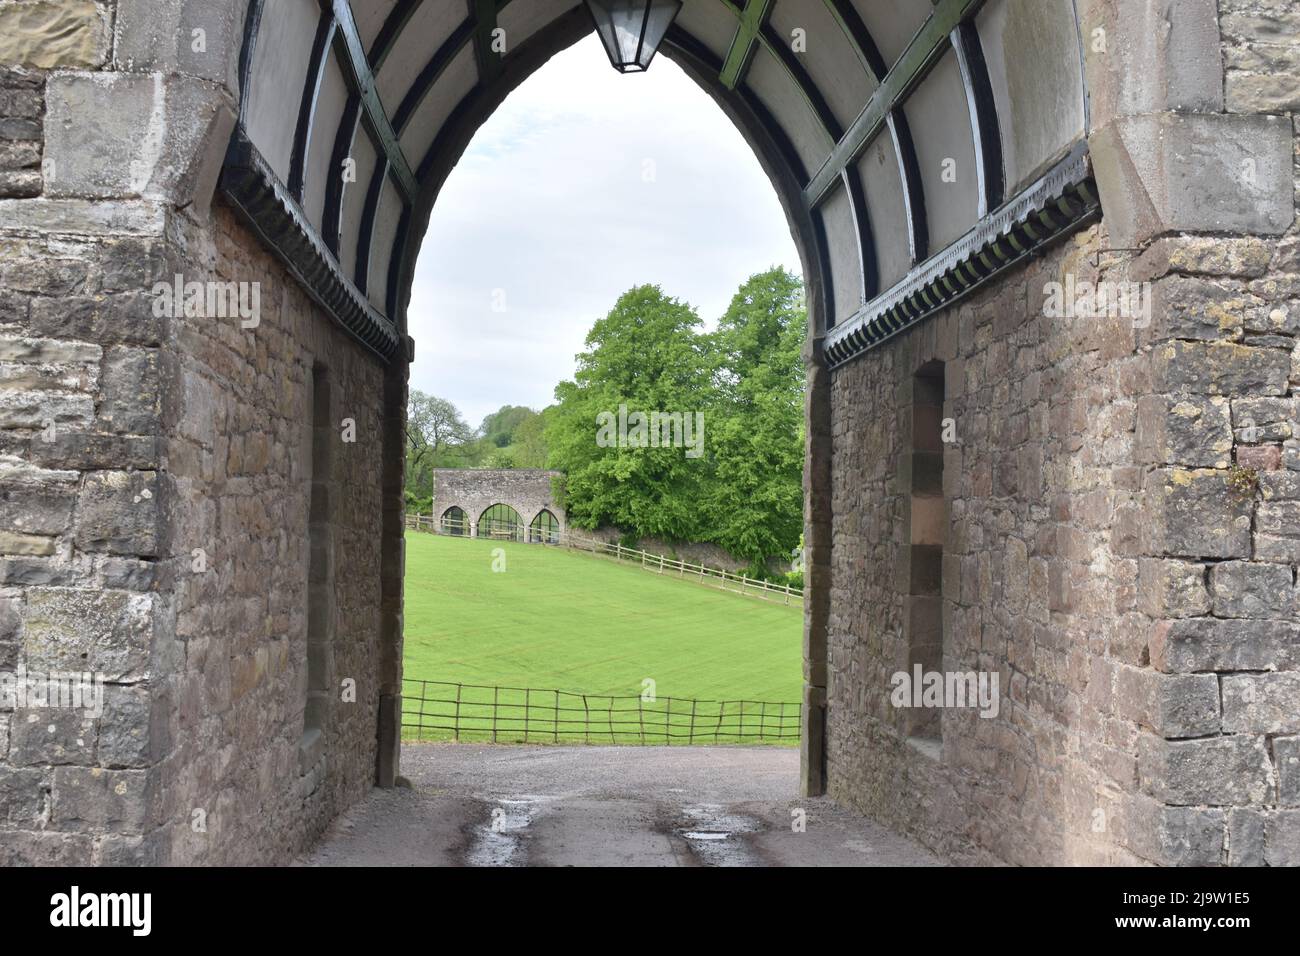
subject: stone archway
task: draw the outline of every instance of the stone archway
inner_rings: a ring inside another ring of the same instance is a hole
[[[526,538],[528,530],[538,515],[544,511],[553,515],[561,531],[565,525],[565,511],[556,501],[555,482],[562,477],[562,473],[537,469],[435,469],[433,473],[434,491],[433,513],[441,514],[451,507],[459,507],[468,518],[467,534],[471,536],[486,536],[480,517],[489,509],[498,505],[507,505],[515,511],[522,526],[521,537]]]
[[[1290,610],[1233,604],[1233,581],[1263,583],[1292,567],[1294,437],[1282,434],[1293,382],[1288,350],[1294,248],[1294,97],[1238,65],[1225,86],[1224,52],[1264,43],[1227,3],[1157,0],[688,0],[664,50],[711,93],[753,146],[783,204],[802,257],[809,294],[804,785],[889,819],[943,850],[1014,861],[1252,862],[1300,859],[1274,734],[1293,731],[1294,705],[1266,713],[1233,702],[1238,685],[1273,701],[1297,667]],[[440,186],[477,127],[518,82],[588,29],[576,0],[380,0],[77,0],[0,8],[0,61],[11,169],[0,171],[0,313],[14,363],[81,370],[3,406],[6,499],[23,521],[5,539],[2,652],[33,670],[84,660],[108,677],[110,712],[95,728],[96,750],[57,764],[11,726],[7,772],[20,778],[6,842],[17,859],[238,863],[285,860],[371,785],[397,779],[402,611],[402,462],[410,269]],[[1007,718],[945,725],[938,758],[910,747],[882,702],[888,670],[909,662],[888,636],[913,627],[912,551],[922,542],[898,495],[924,485],[917,418],[954,417],[966,444],[942,452],[946,529],[936,609],[952,660],[1007,674]],[[319,625],[358,635],[327,676],[356,680],[358,701],[332,715],[323,774],[303,774],[297,756],[308,631]],[[1066,279],[1155,282],[1150,324],[1078,328],[1033,306],[1045,285]],[[945,403],[915,403],[915,373],[945,363]],[[1260,500],[1231,498],[1223,482],[1242,464],[1262,473]],[[340,582],[332,604],[304,600],[315,574]],[[1187,761],[1212,768],[1215,784],[1181,776]],[[312,406],[313,374],[328,382],[329,401]],[[313,439],[336,433],[338,449],[318,458]],[[1005,515],[985,528],[967,510]]]

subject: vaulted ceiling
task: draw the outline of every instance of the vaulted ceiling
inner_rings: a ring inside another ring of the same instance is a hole
[[[661,49],[712,94],[755,147],[789,215],[833,361],[846,360],[986,280],[1030,250],[1097,213],[1086,155],[1087,109],[1079,31],[1072,0],[687,0]],[[411,270],[437,192],[477,128],[506,94],[554,54],[592,31],[592,20],[579,0],[251,0],[244,38],[240,116],[223,180],[225,192],[327,308],[361,340],[386,357],[401,346]],[[601,82],[636,83],[610,69]]]

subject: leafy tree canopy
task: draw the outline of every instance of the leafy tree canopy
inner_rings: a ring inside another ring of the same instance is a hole
[[[579,527],[615,526],[629,539],[654,536],[671,541],[711,542],[750,562],[754,574],[761,574],[767,558],[788,559],[799,543],[802,527],[803,408],[804,378],[802,351],[808,323],[800,278],[774,267],[751,277],[741,286],[713,332],[705,332],[696,310],[654,285],[637,286],[622,295],[608,314],[594,323],[577,358],[574,378],[555,387],[556,403],[540,412],[508,404],[486,417],[476,435],[450,402],[412,391],[408,451],[408,502],[422,502],[432,495],[433,467],[555,468],[566,473],[559,491],[572,525]],[[692,430],[677,428],[678,443],[638,442],[636,414],[667,413]],[[693,438],[698,418],[703,417],[702,444],[679,441]]]

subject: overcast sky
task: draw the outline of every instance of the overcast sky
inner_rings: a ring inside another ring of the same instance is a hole
[[[593,321],[607,313],[621,293],[639,283],[658,283],[669,294],[689,302],[710,327],[723,312],[739,285],[750,275],[779,264],[799,273],[798,258],[776,195],[747,144],[711,99],[665,56],[656,57],[647,73],[622,76],[611,68],[594,34],[556,57],[518,88],[478,133],[439,197],[417,266],[409,315],[410,334],[417,340],[411,386],[453,401],[473,426],[505,403],[541,408],[552,402],[555,383],[573,375],[574,360]]]

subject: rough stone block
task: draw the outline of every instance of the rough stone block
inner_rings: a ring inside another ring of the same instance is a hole
[[[163,257],[161,245],[147,240],[128,238],[105,243],[102,247],[103,252],[99,263],[102,275],[98,291],[105,293],[132,293],[151,292],[157,282],[171,280],[166,275],[166,264]]]
[[[1238,561],[1228,561],[1212,566],[1210,576],[1214,615],[1223,618],[1285,618],[1290,616],[1295,600],[1291,569],[1285,566]]]
[[[1263,311],[1263,302],[1248,293],[1201,278],[1174,275],[1153,283],[1152,320],[1152,338],[1195,339],[1213,341],[1241,338],[1247,313],[1253,309]]]
[[[1136,442],[1143,460],[1156,464],[1168,464],[1196,468],[1225,468],[1230,465],[1233,442],[1229,401],[1224,397],[1171,399],[1159,395],[1143,396],[1138,402]]]
[[[0,823],[6,827],[35,829],[43,824],[49,787],[45,771],[33,769],[17,769],[0,763]],[[0,847],[8,842],[8,830],[4,839],[0,839]]]
[[[30,327],[33,332],[51,336],[87,340],[109,345],[117,343],[146,346],[157,345],[161,340],[161,320],[153,314],[151,297],[142,293],[55,299],[36,299],[31,303]]]
[[[1240,113],[1285,112],[1300,109],[1300,85],[1296,75],[1247,73],[1236,71],[1229,71],[1225,78],[1226,101],[1229,110]]]
[[[37,766],[66,764],[87,765],[93,763],[97,731],[95,719],[84,708],[54,707],[42,707],[15,710],[10,727],[10,762],[16,766]],[[47,675],[29,675],[41,679]]]
[[[153,595],[67,588],[34,588],[28,591],[24,608],[23,633],[24,651],[28,667],[35,671],[89,671],[102,674],[107,681],[138,680],[147,677],[149,672],[149,655],[153,632]]]
[[[8,171],[40,166],[42,153],[41,144],[37,142],[0,140],[0,169]]]
[[[152,588],[157,577],[158,566],[156,562],[128,558],[108,557],[102,560],[99,570],[101,583],[104,588],[115,590],[146,591]]]
[[[236,3],[213,3],[209,0],[118,0],[115,25],[114,63],[119,70],[138,72],[184,73],[221,84],[234,95],[238,95],[237,57],[219,55],[216,51],[239,50],[243,40],[242,4]]]
[[[1090,148],[1113,245],[1134,247],[1157,235],[1170,232],[1221,232],[1258,235],[1282,235],[1295,218],[1293,189],[1292,128],[1286,118],[1266,115],[1160,113],[1117,118],[1090,137]]]
[[[15,199],[0,199],[0,222],[4,222],[6,231],[60,236],[65,235],[161,235],[165,225],[165,207],[160,203],[131,201],[119,202],[100,202],[77,199],[43,199],[35,202]]]
[[[0,527],[12,528],[14,534],[57,536],[68,528],[76,498],[75,487],[66,483],[53,483],[47,486],[6,488],[0,485]]]
[[[53,867],[85,867],[92,863],[93,843],[90,835],[31,829],[33,830],[6,830],[0,842],[0,867],[32,866]]]
[[[1261,398],[1241,397],[1232,399],[1231,405],[1234,436],[1238,441],[1248,445],[1263,442],[1283,441],[1300,435],[1300,403],[1294,398]]]
[[[1231,809],[1228,815],[1228,865],[1233,866],[1265,866],[1265,856],[1264,852],[1266,817],[1263,811],[1252,809]]]
[[[108,426],[108,430],[121,433],[152,434],[158,432],[161,401],[158,350],[111,348],[104,359],[101,382],[102,396],[99,408],[99,418]]]
[[[1268,268],[1273,251],[1270,243],[1253,237],[1231,239],[1215,237],[1179,236],[1158,239],[1133,263],[1130,273],[1131,281],[1149,281],[1172,273],[1237,278],[1256,278],[1264,275]]]
[[[7,198],[27,198],[36,197],[41,194],[43,186],[43,179],[40,170],[0,170],[0,197]]]
[[[1279,471],[1282,467],[1283,457],[1282,448],[1280,444],[1273,445],[1239,446],[1236,455],[1237,463],[1240,467],[1259,472]]]
[[[56,542],[54,538],[28,534],[18,534],[0,531],[0,555],[23,555],[46,556],[54,554],[56,549]]]
[[[1273,795],[1271,768],[1263,737],[1238,735],[1234,736],[1171,741],[1151,736],[1143,736],[1139,742],[1138,770],[1142,791],[1170,805],[1250,806],[1269,803]]]
[[[1265,847],[1265,861],[1269,866],[1280,867],[1300,867],[1300,810],[1280,810],[1268,815],[1266,824]]]
[[[1211,601],[1206,579],[1207,565],[1173,559],[1145,558],[1140,560],[1138,585],[1140,606],[1151,618],[1176,618],[1201,616],[1210,613]]]
[[[99,362],[103,354],[102,348],[94,344],[47,339],[7,336],[0,336],[0,362],[28,363],[45,365],[54,364],[82,364]]]
[[[88,551],[107,551],[112,553],[151,556],[157,554],[159,510],[157,473],[152,472],[96,472],[85,477],[78,507],[76,541],[78,546]]]
[[[1300,732],[1300,672],[1290,672],[1259,674],[1232,674],[1223,676],[1223,727],[1225,732],[1272,734]]]
[[[1216,558],[1245,558],[1251,555],[1251,499],[1234,491],[1227,483],[1225,471],[1166,469],[1156,471],[1147,476],[1147,496],[1153,519],[1148,532],[1151,552],[1173,556]]]
[[[33,3],[0,3],[0,63],[29,66],[41,69],[92,69],[101,65],[106,57],[109,45],[107,13],[91,0],[39,0]]]
[[[1225,814],[1223,810],[1165,806],[1156,801],[1138,796],[1133,798],[1128,830],[1128,843],[1133,852],[1145,860],[1164,866],[1217,866],[1222,864],[1226,825]]]
[[[28,117],[0,116],[0,141],[13,142],[38,142],[43,139],[42,124],[39,119]]]
[[[1300,473],[1294,470],[1286,470],[1261,474],[1259,478],[1259,489],[1264,502],[1300,501]]]
[[[1256,509],[1255,555],[1258,560],[1300,563],[1300,501],[1264,501]]]
[[[23,599],[21,593],[5,593],[0,595],[0,642],[13,642],[19,639],[21,627]],[[0,667],[6,666],[0,659]]]
[[[67,829],[103,828],[113,832],[141,833],[151,821],[152,795],[146,770],[106,770],[101,768],[57,767],[53,775],[51,825]]]
[[[159,841],[153,836],[128,836],[116,834],[105,834],[96,840],[95,865],[105,867],[151,867],[163,865],[165,861]]]
[[[1104,53],[1089,47],[1086,66],[1094,123],[1107,123],[1116,115],[1156,113],[1175,110],[1219,112],[1224,108],[1218,15],[1213,3],[1182,3],[1177,0],[1127,0],[1123,4],[1085,3],[1079,6],[1082,34],[1088,39],[1100,28],[1107,40]]]
[[[151,720],[151,694],[146,688],[111,685],[105,688],[104,714],[99,722],[97,758],[101,766],[112,768],[140,768],[150,766],[152,756],[161,753],[161,727],[155,728]],[[157,739],[151,740],[151,731],[156,729],[160,733],[152,735]]]
[[[1168,673],[1250,670],[1272,670],[1294,666],[1300,661],[1300,624],[1282,621],[1242,620],[1223,620],[1199,618],[1162,622],[1154,628],[1150,645],[1151,662],[1158,670]]]
[[[207,162],[233,130],[234,115],[228,94],[212,84],[191,77],[118,73],[94,75],[56,74],[47,83],[46,154],[60,158],[46,182],[47,197],[110,198],[138,197],[181,204],[195,203],[205,210],[219,167]]]
[[[94,401],[89,395],[41,391],[0,391],[0,429],[22,429],[43,430],[52,422],[55,426],[88,424],[94,417]]]
[[[1216,733],[1220,727],[1220,696],[1217,676],[1211,674],[1173,675],[1147,671],[1150,684],[1150,713],[1152,729],[1166,739],[1196,737]]]
[[[1251,346],[1228,342],[1195,342],[1173,341],[1160,346],[1155,353],[1155,371],[1157,382],[1169,391],[1196,394],[1239,396],[1285,395],[1289,387],[1291,357],[1285,350]]]
[[[85,291],[89,269],[87,263],[78,260],[48,257],[33,259],[13,257],[8,261],[0,261],[0,280],[9,289],[45,296],[68,296]]]

